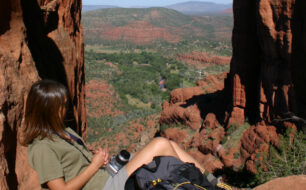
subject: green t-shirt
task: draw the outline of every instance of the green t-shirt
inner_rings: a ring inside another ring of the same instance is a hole
[[[73,145],[61,138],[56,135],[53,135],[53,141],[48,138],[41,139],[37,138],[28,146],[28,157],[31,167],[35,169],[38,174],[40,182],[43,186],[47,182],[51,180],[63,177],[65,181],[68,181],[76,176],[81,173],[84,169],[88,167],[91,162],[87,161],[92,159],[92,153],[84,146],[73,141]],[[109,177],[108,173],[103,169],[99,169],[97,173],[88,181],[82,189],[85,190],[101,190],[104,185]],[[66,131],[80,138],[72,129],[66,127]]]

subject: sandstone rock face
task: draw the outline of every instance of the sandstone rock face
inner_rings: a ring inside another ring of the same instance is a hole
[[[233,104],[232,115],[236,117],[239,123],[241,121],[237,116],[248,118],[249,122],[254,123],[262,119],[269,121],[288,112],[292,112],[305,118],[305,91],[303,87],[305,81],[305,40],[306,36],[305,31],[305,24],[306,17],[302,10],[305,10],[306,4],[304,0],[263,0],[251,1],[235,0],[233,5],[234,11],[233,50],[230,74],[229,78],[231,82],[228,86],[232,91]]]
[[[270,181],[266,183],[255,188],[253,189],[256,190],[289,190],[287,189],[301,190],[305,189],[306,185],[306,176],[304,175],[301,175],[297,176],[291,176],[282,178],[278,178]]]
[[[30,0],[26,1],[10,0],[4,0],[0,2],[0,114],[0,190],[15,189],[41,189],[34,172],[28,164],[26,154],[26,148],[19,145],[19,140],[21,133],[24,110],[24,106],[27,94],[32,84],[37,80],[46,78],[56,80],[61,82],[67,86],[70,92],[71,104],[68,115],[71,119],[70,126],[75,129],[81,134],[86,135],[86,112],[84,98],[85,94],[84,83],[84,64],[83,35],[80,23],[81,15],[81,5],[80,1],[42,0]]]

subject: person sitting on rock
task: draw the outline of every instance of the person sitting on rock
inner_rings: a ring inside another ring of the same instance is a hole
[[[42,80],[33,84],[26,100],[24,138],[23,144],[28,146],[28,159],[31,166],[37,172],[41,185],[53,190],[63,189],[68,190],[76,190],[80,189],[87,190],[123,190],[126,181],[131,174],[142,165],[150,163],[155,156],[171,156],[179,159],[184,162],[194,163],[197,168],[204,172],[204,168],[192,157],[177,145],[176,143],[161,137],[155,138],[150,142],[141,150],[134,154],[133,158],[114,176],[110,176],[106,171],[104,166],[108,163],[108,153],[100,147],[93,152],[87,149],[82,138],[71,129],[64,125],[64,120],[67,109],[68,96],[67,89],[61,84],[57,82],[49,80]]]

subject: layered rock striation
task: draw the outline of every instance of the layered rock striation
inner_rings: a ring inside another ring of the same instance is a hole
[[[26,148],[21,146],[19,141],[22,136],[21,131],[23,126],[23,122],[24,107],[27,94],[32,84],[39,79],[51,79],[59,81],[67,86],[69,90],[71,102],[68,115],[69,119],[69,125],[81,134],[86,135],[86,124],[84,64],[83,35],[80,22],[81,16],[81,1],[41,0],[29,0],[25,1],[11,0],[4,0],[0,2],[0,114],[0,190],[15,189],[41,189],[33,170],[31,170],[26,158]]]

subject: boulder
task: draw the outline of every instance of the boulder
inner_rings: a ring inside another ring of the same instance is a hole
[[[299,190],[304,190],[306,186],[306,175],[300,175],[296,176],[290,176],[281,178],[277,178],[270,181],[262,185],[256,187],[254,190],[286,190],[290,189]]]

